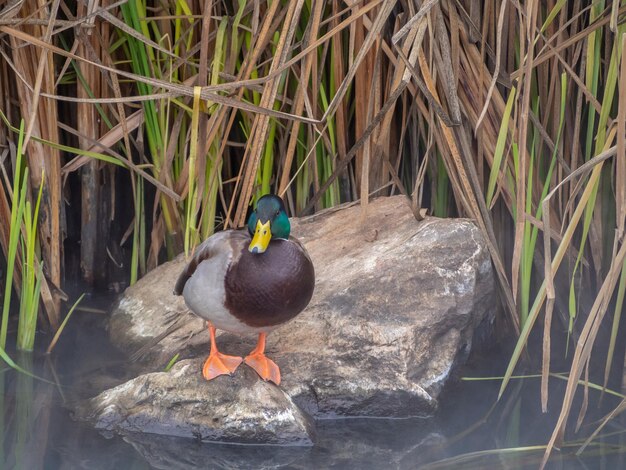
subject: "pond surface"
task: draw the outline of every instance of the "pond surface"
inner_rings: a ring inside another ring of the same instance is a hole
[[[496,468],[517,469],[536,469],[544,453],[542,447],[548,440],[560,409],[559,402],[566,382],[554,378],[550,385],[551,401],[548,414],[541,414],[539,399],[539,379],[515,380],[500,401],[496,403],[500,381],[459,381],[448,387],[441,399],[442,409],[436,418],[428,421],[416,419],[404,420],[366,419],[321,420],[317,422],[318,439],[314,447],[245,446],[204,443],[186,439],[152,435],[128,435],[123,437],[98,433],[86,424],[73,421],[69,409],[72,402],[93,396],[99,391],[121,382],[136,367],[110,346],[104,327],[105,314],[76,311],[52,355],[12,353],[19,364],[45,381],[7,369],[0,371],[0,408],[2,412],[0,427],[0,469],[190,469],[194,468],[241,469],[397,469],[437,468],[488,469]],[[561,469],[626,469],[626,425],[619,417],[604,428],[602,437],[579,457],[575,455],[581,441],[594,430],[600,417],[619,403],[620,397],[604,395],[601,410],[598,405],[599,392],[591,390],[588,416],[579,436],[569,432],[567,438],[570,445],[555,453],[548,468]],[[460,374],[469,377],[490,377],[502,374],[509,356],[508,352],[493,350],[480,357],[474,357]],[[39,335],[38,343],[47,343],[49,339]],[[573,407],[574,420],[579,407]]]

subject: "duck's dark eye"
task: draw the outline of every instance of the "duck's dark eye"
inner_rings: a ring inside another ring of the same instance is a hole
[[[280,212],[281,211],[276,211],[275,216],[279,216]]]

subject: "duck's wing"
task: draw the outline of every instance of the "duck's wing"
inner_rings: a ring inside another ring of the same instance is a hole
[[[249,235],[246,231],[234,230],[229,230],[214,234],[197,247],[192,257],[179,276],[175,285],[174,291],[174,295],[182,295],[186,282],[192,277],[200,263],[228,250],[232,252],[236,246],[250,239]]]

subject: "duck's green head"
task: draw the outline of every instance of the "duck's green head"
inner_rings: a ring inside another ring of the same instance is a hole
[[[276,195],[270,194],[262,197],[258,200],[256,208],[249,218],[247,227],[250,234],[253,238],[249,246],[249,251],[253,253],[263,253],[267,248],[272,238],[288,239],[290,232],[290,224],[282,199]]]

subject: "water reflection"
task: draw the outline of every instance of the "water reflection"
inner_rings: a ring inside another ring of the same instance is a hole
[[[379,468],[415,468],[439,455],[445,438],[422,420],[385,420],[351,419],[347,420],[325,420],[318,422],[318,440],[314,447],[259,446],[203,443],[188,439],[142,434],[126,434],[123,439],[130,444],[155,468],[185,470],[201,468],[230,469],[269,469],[350,468],[358,469]]]
[[[3,412],[0,417],[3,421],[0,427],[1,431],[2,453],[0,460],[3,464],[2,468],[43,468],[44,464],[45,450],[47,446],[50,417],[52,406],[53,389],[49,386],[39,386],[35,378],[25,374],[17,374],[4,370],[0,375],[0,388],[15,391],[11,394],[1,394],[0,399],[0,405]],[[19,354],[16,358],[16,362],[23,368],[27,370],[33,370],[33,358],[31,354]]]

